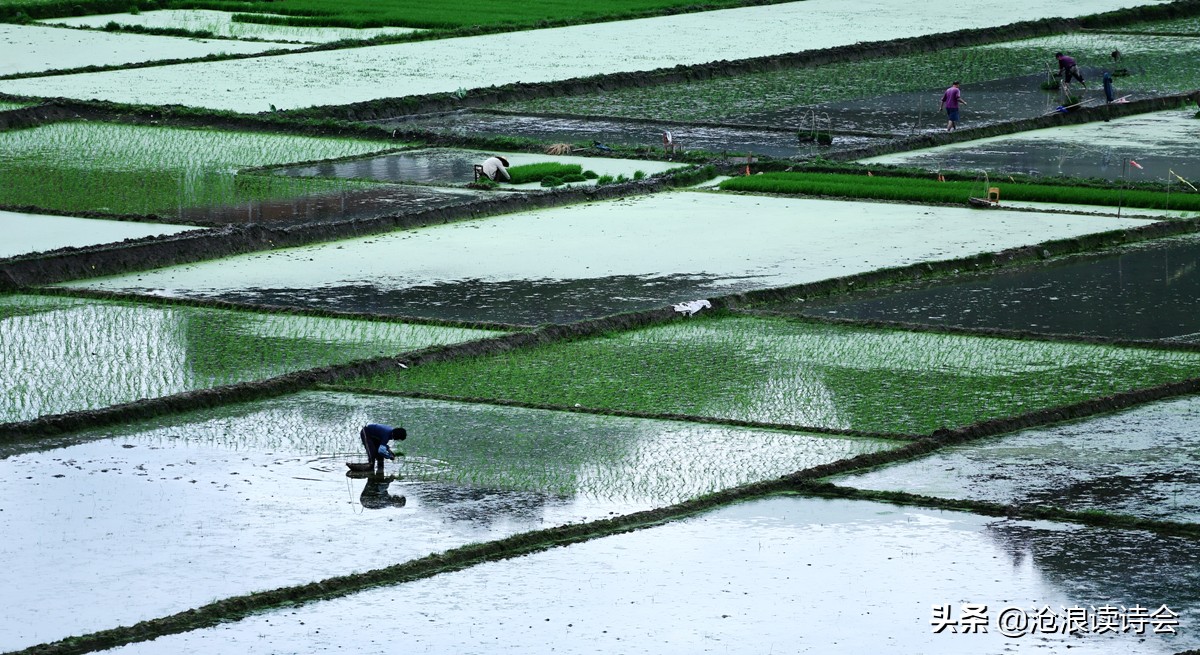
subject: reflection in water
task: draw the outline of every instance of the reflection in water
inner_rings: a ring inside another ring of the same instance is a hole
[[[396,478],[389,476],[369,475],[360,495],[360,505],[366,509],[381,509],[391,507],[404,507],[408,501],[405,496],[390,493],[389,486]]]
[[[999,521],[988,524],[984,532],[1012,558],[1015,567],[1026,559],[1069,598],[1082,605],[1107,603],[1128,606],[1139,604],[1154,610],[1164,603],[1177,612],[1200,605],[1200,552],[1190,540],[1137,531],[1055,526],[1022,522]]]
[[[449,183],[465,184],[474,181],[474,166],[490,154],[478,151],[440,149],[436,150],[414,150],[349,161],[325,162],[319,164],[276,169],[276,174],[294,177],[313,177],[374,180],[388,182]]]
[[[797,309],[809,315],[834,315],[845,318],[874,319],[977,328],[995,328],[1133,339],[1200,340],[1200,272],[1196,263],[1200,256],[1200,238],[1168,240],[1120,250],[1114,254],[1070,258],[1057,263],[1005,272],[960,282],[904,287],[876,297],[834,304],[822,303]]]
[[[729,292],[740,285],[727,283],[743,280],[746,287],[754,277],[730,278],[699,274],[654,276],[621,275],[599,278],[569,279],[458,280],[403,288],[381,288],[369,283],[311,288],[239,289],[222,290],[212,296],[225,300],[258,304],[316,307],[337,310],[461,321],[484,321],[525,325],[571,322],[616,313],[662,307],[666,304]]]
[[[387,185],[363,189],[347,190],[338,193],[308,196],[289,200],[257,201],[230,206],[214,206],[183,209],[179,213],[179,220],[203,224],[231,224],[270,223],[278,225],[294,225],[317,222],[332,222],[420,212],[428,209],[452,206],[469,202],[475,197],[471,193],[460,191],[453,192],[428,188]]]

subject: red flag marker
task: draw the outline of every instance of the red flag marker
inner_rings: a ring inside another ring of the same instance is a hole
[[[1139,169],[1143,169],[1143,167],[1139,163],[1134,160],[1130,159],[1129,164]]]

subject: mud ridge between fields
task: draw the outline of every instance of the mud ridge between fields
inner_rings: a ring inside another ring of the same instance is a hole
[[[483,397],[474,397],[416,391],[404,391],[342,385],[323,385],[328,390],[362,394],[433,400],[473,404],[478,404],[618,417],[671,421],[798,432],[902,441],[913,441],[921,439],[925,435],[897,433],[879,433],[856,430],[774,423],[675,413],[667,413],[592,407],[582,407]]]
[[[405,115],[435,113],[500,103],[698,81],[745,74],[857,61],[1068,33],[1093,25],[1117,26],[1141,21],[1193,16],[1200,12],[1200,0],[1178,0],[1170,4],[1132,8],[1072,19],[1050,18],[979,29],[972,29],[878,42],[856,44],[789,54],[729,61],[725,60],[696,65],[684,65],[642,72],[608,74],[543,83],[515,83],[468,91],[464,94],[445,93],[389,98],[344,105],[333,105],[285,111],[296,116],[335,118],[360,121],[378,120]]]
[[[347,596],[368,589],[404,583],[464,569],[486,562],[505,560],[597,538],[653,527],[699,514],[732,503],[780,493],[856,498],[1022,519],[1056,520],[1106,527],[1147,530],[1195,539],[1200,537],[1198,526],[1116,516],[1101,516],[1042,507],[1010,506],[969,501],[957,501],[903,494],[870,493],[819,482],[821,478],[906,460],[932,452],[955,440],[943,436],[939,438],[927,438],[890,451],[866,454],[799,471],[779,478],[729,489],[674,505],[581,524],[572,524],[526,533],[480,544],[472,544],[377,570],[334,577],[320,581],[224,599],[194,609],[125,626],[29,647],[12,655],[54,655],[81,654],[236,621],[256,613]]]
[[[1087,123],[1158,111],[1181,108],[1189,103],[1200,104],[1200,90],[1190,92],[1160,96],[1123,103],[1101,105],[1093,107],[1082,107],[1064,114],[1055,112],[1048,115],[999,123],[950,132],[932,132],[859,148],[834,151],[822,155],[828,159],[838,161],[850,161],[895,153],[928,148],[997,136],[1003,136],[1027,131]]]

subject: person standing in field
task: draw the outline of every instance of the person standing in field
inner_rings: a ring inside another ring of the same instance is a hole
[[[395,455],[388,446],[388,442],[392,440],[405,440],[407,435],[405,428],[373,423],[365,426],[360,430],[360,439],[367,453],[369,465],[373,468],[383,469],[385,459],[394,459]]]
[[[1058,64],[1060,73],[1063,84],[1068,87],[1073,79],[1078,80],[1085,90],[1087,88],[1086,83],[1080,74],[1075,59],[1060,52],[1054,54]]]
[[[965,104],[965,100],[962,100],[959,81],[954,81],[951,87],[947,88],[943,95],[939,106],[947,111],[948,121],[947,132],[952,131],[956,129],[959,119],[960,105]]]
[[[497,181],[501,180],[510,182],[511,178],[507,170],[509,163],[505,158],[498,156],[494,156],[482,162],[483,172],[490,180]]]

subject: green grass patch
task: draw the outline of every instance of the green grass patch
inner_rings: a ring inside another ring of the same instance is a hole
[[[425,347],[493,336],[495,332],[434,326],[275,314],[262,314],[180,306],[153,306],[130,303],[33,296],[0,296],[0,360],[11,364],[0,368],[0,422],[28,420],[45,415],[102,407],[136,400],[272,377],[294,371],[401,353]]]
[[[549,177],[563,178],[567,176],[581,176],[583,172],[582,166],[577,164],[565,164],[554,162],[546,162],[514,166],[507,169],[513,184],[521,184],[539,182]]]
[[[1070,52],[1084,67],[1105,65],[1115,47],[1126,53],[1120,66],[1131,68],[1134,74],[1119,81],[1121,93],[1182,92],[1200,88],[1200,43],[1186,39],[1138,37],[1136,47],[1114,42],[1111,35],[1073,34],[994,45],[956,48],[906,56],[768,72],[645,87],[609,90],[581,95],[502,103],[496,108],[521,112],[545,112],[637,118],[669,118],[680,121],[717,121],[810,105],[902,93],[929,92],[924,101],[929,113],[936,113],[939,96],[950,79],[964,82],[964,96],[970,98],[970,84],[1025,75],[1044,75],[1048,64],[1056,68],[1052,54],[1059,50]]]
[[[414,0],[270,0],[248,1],[224,0],[186,0],[172,3],[171,7],[218,9],[224,11],[281,14],[276,16],[238,14],[233,20],[302,26],[353,27],[357,28],[395,26],[431,29],[450,29],[477,26],[535,26],[616,19],[658,14],[673,9],[696,6],[695,0],[607,0],[601,3],[574,3],[557,0],[531,0],[527,2],[498,4],[489,0],[463,0],[451,3],[425,2]],[[704,7],[715,8],[743,6],[742,0],[709,0]]]
[[[12,102],[0,101],[0,111],[8,111],[23,108],[31,105],[27,103],[18,103]]]
[[[95,123],[59,123],[0,133],[0,205],[32,206],[65,211],[101,211],[120,214],[155,214],[171,216],[187,208],[233,205],[248,201],[284,199],[370,186],[364,182],[291,178],[279,176],[238,174],[241,168],[375,153],[389,149],[387,143],[363,140],[307,137],[288,135]]]
[[[823,196],[912,201],[932,203],[966,203],[968,197],[986,197],[986,185],[981,182],[951,181],[940,182],[928,177],[924,178],[793,172],[775,172],[732,178],[719,184],[722,190],[783,194],[798,194]],[[1001,188],[1001,200],[1009,200],[1106,206],[1126,206],[1157,209],[1200,210],[1200,194],[1179,191],[1170,193],[1140,189],[1100,188],[1091,186],[1047,185],[1028,183],[998,182],[992,185]]]
[[[698,416],[885,433],[922,433],[1064,405],[1118,392],[1194,377],[1200,373],[1200,354],[1078,344],[1070,344],[843,327],[764,318],[718,317],[676,323],[626,333],[422,367],[352,383],[380,388],[521,401],[531,403]]]

